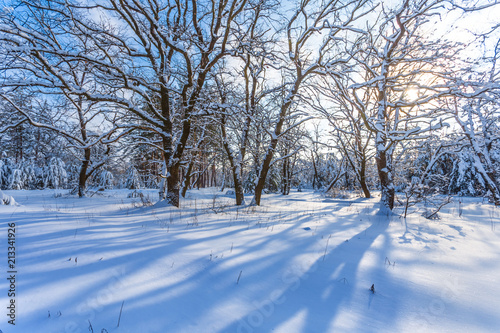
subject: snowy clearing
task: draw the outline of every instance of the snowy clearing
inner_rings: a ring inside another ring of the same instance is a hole
[[[146,199],[128,198],[129,190],[112,190],[81,199],[58,190],[26,191],[3,191],[15,199],[17,206],[0,206],[2,275],[0,302],[5,312],[0,327],[3,333],[20,332],[300,332],[497,332],[500,325],[500,209],[477,198],[456,198],[439,213],[440,220],[427,220],[421,216],[421,206],[404,220],[398,216],[403,208],[397,207],[392,217],[376,215],[380,199],[345,199],[327,198],[309,191],[288,195],[264,195],[262,207],[234,207],[234,200],[212,189],[191,190],[181,202],[181,209],[143,204],[157,199],[157,191],[143,190]],[[6,270],[8,223],[15,223],[15,326],[8,324],[9,289],[12,285]]]

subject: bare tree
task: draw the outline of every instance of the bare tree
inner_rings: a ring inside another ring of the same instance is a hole
[[[353,108],[360,115],[365,127],[374,135],[375,155],[382,197],[381,210],[393,210],[395,194],[394,179],[394,152],[398,144],[406,141],[425,138],[429,132],[442,127],[439,116],[443,109],[438,102],[439,98],[450,93],[450,89],[444,85],[443,74],[448,69],[442,64],[453,57],[453,47],[443,42],[439,42],[422,35],[428,19],[439,12],[443,0],[410,2],[406,0],[397,9],[386,11],[383,7],[380,20],[367,30],[363,52],[357,52],[354,63],[357,68],[350,67],[355,74],[349,77],[350,83],[344,82],[332,74],[331,78],[343,100],[343,104]]]
[[[274,128],[270,133],[270,141],[260,167],[252,204],[259,205],[269,169],[279,141],[288,130],[284,126],[291,110],[295,108],[300,100],[307,99],[307,95],[302,92],[302,87],[308,79],[312,79],[316,75],[322,75],[329,71],[335,71],[337,66],[346,62],[349,57],[349,53],[345,51],[349,44],[343,34],[356,34],[359,30],[354,26],[355,22],[369,12],[371,8],[365,8],[368,1],[333,1],[320,2],[305,0],[300,3],[292,16],[286,24],[286,36],[288,60],[292,64],[289,72],[285,73],[285,83],[286,95],[279,108]],[[326,36],[320,35],[324,32]]]
[[[459,126],[463,137],[458,141],[462,147],[468,147],[472,153],[474,161],[474,167],[484,181],[486,187],[491,193],[492,200],[496,205],[500,205],[500,188],[495,161],[494,152],[498,150],[500,139],[500,113],[498,103],[498,99],[500,96],[500,86],[498,83],[498,72],[496,68],[496,62],[498,58],[500,42],[495,46],[495,54],[492,64],[491,69],[486,77],[479,78],[480,86],[473,84],[476,88],[473,93],[467,93],[467,88],[471,88],[469,84],[465,84],[464,89],[457,98],[452,99],[450,109],[456,122]],[[481,82],[484,78],[486,82]]]
[[[500,168],[500,159],[494,155],[498,151],[500,140],[500,110],[499,106],[500,88],[500,72],[498,67],[500,56],[500,40],[498,36],[499,24],[493,21],[489,31],[475,32],[475,41],[471,41],[471,44],[478,43],[486,50],[481,59],[469,59],[470,55],[463,55],[461,61],[456,63],[462,67],[454,72],[454,76],[449,78],[448,84],[454,87],[453,96],[446,101],[450,113],[460,128],[459,138],[457,139],[458,149],[467,149],[471,152],[474,168],[483,180],[485,188],[491,193],[491,198],[495,205],[500,205],[500,186],[498,175]],[[466,13],[487,10],[494,6],[500,5],[497,1],[492,0],[479,4],[457,4],[455,5]]]
[[[238,25],[240,44],[236,52],[229,61],[234,65],[226,66],[227,62],[222,64],[214,78],[217,95],[217,102],[213,102],[220,127],[221,142],[229,163],[235,190],[236,205],[244,205],[244,194],[243,177],[247,160],[247,153],[252,143],[252,136],[258,132],[259,119],[265,111],[264,103],[273,89],[268,89],[268,68],[272,67],[277,58],[274,54],[277,46],[276,33],[273,23],[279,15],[276,10],[277,1],[260,0],[249,5],[247,12],[247,18],[243,23]]]
[[[107,105],[98,100],[90,101],[83,96],[81,92],[86,91],[90,94],[102,94],[110,90],[96,85],[92,73],[92,65],[75,54],[92,55],[87,36],[75,35],[70,32],[73,26],[67,18],[55,15],[38,6],[27,6],[24,15],[14,13],[1,15],[0,31],[2,35],[0,42],[4,50],[0,70],[3,74],[0,95],[10,106],[12,110],[20,115],[21,122],[27,122],[33,126],[54,131],[69,141],[70,147],[74,147],[80,152],[78,157],[81,161],[78,188],[79,197],[85,196],[86,185],[88,178],[107,162],[107,158],[99,159],[91,153],[93,148],[100,144],[107,144],[107,156],[111,148],[109,144],[115,141],[124,134],[117,131],[115,115]],[[15,97],[20,89],[28,91],[33,96],[30,104],[24,103]],[[40,118],[40,110],[49,108],[48,117]],[[69,46],[73,49],[74,55],[67,56]],[[10,124],[1,131],[17,124]],[[11,119],[16,119],[13,114]]]
[[[164,156],[166,172],[166,197],[162,188],[159,195],[172,205],[179,206],[181,164],[191,131],[193,118],[197,116],[200,97],[208,74],[221,59],[232,52],[231,43],[237,44],[237,38],[231,35],[233,25],[248,4],[247,0],[193,1],[123,1],[115,0],[88,2],[80,4],[62,0],[47,1],[21,1],[27,12],[36,10],[47,16],[60,17],[69,23],[67,34],[83,36],[88,40],[87,49],[91,49],[92,53],[80,52],[61,42],[63,51],[53,44],[46,45],[50,53],[69,61],[78,60],[91,68],[96,83],[109,89],[107,93],[97,92],[85,87],[79,87],[70,91],[88,102],[107,103],[126,111],[133,116],[119,126],[129,129],[140,128],[160,135],[161,143],[144,141],[162,151]],[[23,25],[23,21],[14,14],[5,29],[6,34],[14,27]],[[32,36],[38,36],[35,29],[27,28],[22,33]]]
[[[338,78],[332,84],[332,80],[323,80],[321,85],[317,88],[320,93],[320,97],[315,107],[323,117],[327,119],[331,129],[330,132],[334,143],[328,146],[335,149],[340,152],[351,168],[366,198],[371,197],[367,182],[367,172],[369,161],[373,156],[372,142],[373,138],[373,133],[367,129],[360,114],[365,111],[364,107],[369,104],[370,93],[367,89],[361,97],[362,103],[358,103],[354,101],[347,87],[350,84]]]

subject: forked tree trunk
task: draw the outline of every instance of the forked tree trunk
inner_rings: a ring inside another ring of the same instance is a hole
[[[244,198],[244,194],[243,183],[241,179],[241,160],[235,160],[230,147],[226,140],[225,140],[223,144],[225,150],[229,161],[233,179],[234,184],[235,192],[236,205],[242,205],[245,203]],[[225,133],[225,128],[222,132]]]
[[[226,129],[226,118],[224,113],[221,118],[221,131],[222,135],[223,147],[226,153],[229,162],[234,184],[235,192],[235,199],[237,207],[245,203],[244,198],[244,194],[243,183],[241,179],[241,175],[242,161],[245,155],[247,139],[246,139],[248,130],[249,122],[251,118],[248,116],[246,120],[247,126],[244,131],[243,135],[244,139],[241,145],[240,151],[240,155],[235,158],[233,154],[232,150],[229,144]],[[224,103],[225,103],[225,96],[221,96]]]
[[[194,166],[194,161],[191,161],[188,166],[186,173],[184,176],[183,185],[181,194],[184,199],[190,184],[192,175],[192,170]]]
[[[268,174],[272,158],[278,142],[278,138],[273,138],[270,143],[268,150],[262,164],[255,189],[255,193],[252,202],[252,204],[259,206],[261,201],[262,192],[264,188],[266,179]]]
[[[287,158],[283,160],[282,179],[282,194],[285,195],[289,195],[291,187],[291,183],[292,173],[290,160],[291,159]],[[285,155],[289,153],[285,152]]]
[[[266,155],[262,163],[259,174],[254,196],[251,205],[260,205],[261,198],[265,183],[278,142],[282,132],[283,126],[295,96],[297,96],[301,84],[304,77],[299,67],[297,67],[297,77],[293,87],[289,93],[281,107],[278,121],[276,124],[273,135],[270,141]]]
[[[236,205],[242,205],[245,203],[244,198],[244,193],[243,184],[241,180],[241,177],[238,171],[236,170],[237,171],[233,171],[233,178],[235,189]]]

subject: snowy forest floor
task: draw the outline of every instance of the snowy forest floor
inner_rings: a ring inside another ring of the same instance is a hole
[[[0,285],[3,312],[0,327],[3,333],[20,332],[226,332],[497,332],[500,324],[500,209],[477,198],[456,198],[439,213],[440,220],[427,220],[421,216],[422,206],[403,220],[400,206],[391,217],[376,215],[379,199],[345,199],[327,198],[309,191],[284,196],[276,194],[264,195],[261,207],[235,207],[232,199],[212,189],[191,190],[181,202],[182,209],[146,204],[138,198],[128,198],[129,190],[109,190],[81,200],[60,190],[26,191],[3,191],[15,198],[19,206],[0,206],[2,278]],[[16,326],[8,325],[9,284],[6,266],[8,222],[16,224]],[[142,190],[153,202],[158,195],[155,190]],[[369,291],[374,283],[375,293]]]

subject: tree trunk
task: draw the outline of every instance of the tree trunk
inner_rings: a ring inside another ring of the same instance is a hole
[[[225,186],[226,176],[225,165],[226,164],[222,163],[222,182],[220,192],[224,192]]]
[[[167,191],[165,199],[167,203],[171,205],[176,207],[180,207],[180,188],[179,165],[177,163],[167,168],[168,172],[167,181]]]
[[[361,165],[359,173],[359,179],[360,185],[364,194],[365,198],[370,198],[371,196],[368,186],[366,182],[366,160],[362,160]]]
[[[242,205],[245,203],[244,198],[244,194],[243,183],[241,179],[241,161],[235,161],[229,146],[226,141],[223,145],[226,151],[227,155],[229,161],[233,179],[235,191],[236,201],[236,205]]]
[[[243,186],[239,172],[235,171],[234,173],[233,171],[233,179],[235,187],[236,205],[242,205],[245,203],[244,198],[244,191]]]
[[[313,177],[313,181],[312,186],[314,191],[315,190],[319,189],[319,186],[317,185],[318,173],[315,161],[314,153],[312,152],[311,152],[313,168],[314,172]]]
[[[188,168],[184,177],[183,184],[183,186],[181,194],[184,199],[185,196],[188,188],[189,188],[191,180],[193,165],[194,167],[194,161],[191,161],[188,166]]]
[[[364,178],[363,179],[360,183],[363,193],[366,199],[367,198],[371,198],[371,194],[369,189]]]
[[[84,158],[80,169],[79,178],[78,191],[78,195],[79,197],[83,197],[85,196],[86,184],[88,177],[87,171],[89,166],[91,154],[91,152],[89,148],[85,149],[84,150]]]
[[[267,152],[262,164],[259,174],[258,180],[255,188],[255,192],[254,197],[251,203],[259,206],[260,204],[262,193],[269,170],[270,166],[278,141],[277,137],[271,140],[271,141]]]
[[[243,205],[245,203],[244,198],[244,194],[243,183],[241,179],[241,171],[243,155],[245,153],[246,145],[245,141],[242,144],[240,155],[236,158],[235,158],[227,140],[227,135],[225,126],[226,122],[225,114],[221,118],[221,130],[223,142],[223,147],[225,151],[230,164],[231,171],[232,173],[235,191],[236,201],[237,206]],[[222,100],[225,102],[225,99]]]
[[[294,97],[297,96],[301,83],[304,78],[302,75],[301,68],[297,66],[297,77],[293,87],[285,99],[285,101],[281,107],[278,121],[276,124],[273,135],[269,144],[267,152],[260,169],[258,180],[256,185],[254,197],[251,204],[254,205],[260,205],[261,198],[268,172],[278,143],[287,114],[293,102]]]
[[[283,160],[282,179],[282,194],[287,196],[290,192],[290,182],[291,178],[290,173],[291,175],[290,169],[290,165],[289,158]],[[285,152],[286,155],[289,152]]]
[[[166,181],[166,193],[161,193],[163,189],[160,189],[160,199],[163,198],[169,204],[176,207],[179,207],[180,201],[180,180],[179,173],[180,165],[179,161],[180,157],[179,155],[176,162],[171,162],[178,156],[173,156],[172,141],[172,137],[169,135],[163,137],[164,158],[165,166],[166,176],[164,176]],[[172,125],[170,121],[166,119],[166,132],[171,133],[172,129]]]
[[[166,175],[165,177],[166,171],[166,167],[165,160],[163,163],[162,170],[160,174],[161,180],[160,179],[159,190],[159,199],[160,201],[165,199],[166,197]]]
[[[391,156],[384,150],[378,150],[375,158],[380,182],[381,190],[381,204],[383,208],[386,208],[392,211],[394,207],[395,194],[395,190],[392,177],[392,173]]]
[[[376,150],[376,154],[375,158],[378,172],[381,190],[381,209],[391,211],[394,207],[395,192],[392,175],[392,148],[386,146],[388,142],[387,133],[388,128],[387,101],[387,76],[389,72],[389,65],[390,53],[393,51],[389,51],[389,54],[386,54],[386,59],[383,61],[381,70],[384,76],[384,80],[379,83],[377,101],[378,99],[377,122],[376,126],[377,130],[375,140]]]

